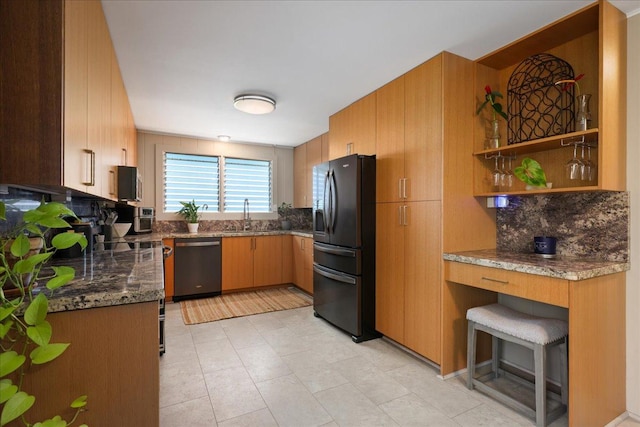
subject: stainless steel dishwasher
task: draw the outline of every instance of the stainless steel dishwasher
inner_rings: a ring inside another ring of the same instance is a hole
[[[191,238],[175,239],[174,255],[175,259],[174,282],[174,301],[209,296],[221,295],[222,246],[221,237],[201,237],[199,238]]]

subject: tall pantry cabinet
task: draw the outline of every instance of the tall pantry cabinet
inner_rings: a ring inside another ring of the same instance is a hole
[[[495,228],[493,217],[473,195],[473,160],[469,153],[473,145],[472,125],[474,116],[473,91],[473,62],[446,52],[440,54],[376,91],[377,218],[376,239],[376,330],[439,365],[441,358],[441,310],[443,274],[442,252],[495,246]]]

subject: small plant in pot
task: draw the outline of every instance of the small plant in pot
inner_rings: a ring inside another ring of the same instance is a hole
[[[283,203],[278,207],[278,213],[281,219],[281,226],[283,230],[291,230],[291,225],[290,217],[292,210],[292,205],[289,203]]]
[[[194,198],[192,201],[188,202],[179,201],[182,207],[177,213],[184,218],[187,223],[188,229],[190,233],[197,233],[199,224],[200,214],[198,211],[201,209],[204,210],[208,209],[208,205],[204,204],[200,206],[196,204]]]
[[[69,405],[76,413],[68,423],[57,414],[48,420],[35,423],[28,421],[29,411],[37,399],[24,388],[22,378],[27,375],[47,375],[45,365],[62,355],[70,344],[49,342],[53,335],[52,326],[46,318],[48,313],[48,298],[54,290],[70,282],[75,277],[75,269],[65,266],[58,266],[43,270],[44,266],[57,250],[67,249],[77,244],[83,249],[88,245],[85,236],[80,233],[57,233],[49,242],[47,237],[52,229],[72,228],[63,218],[68,217],[76,218],[75,214],[65,206],[57,202],[42,203],[37,208],[24,213],[22,223],[0,238],[0,402],[2,406],[0,413],[0,426],[19,419],[26,426],[65,426],[73,423],[86,405],[86,396],[80,396]],[[6,221],[6,205],[0,201],[0,220]],[[55,384],[50,384],[51,393],[60,393]],[[46,395],[37,397],[46,400]]]
[[[514,168],[514,175],[528,186],[525,186],[527,190],[543,189],[550,188],[551,184],[546,182],[546,175],[540,164],[532,158],[524,157],[521,166]]]

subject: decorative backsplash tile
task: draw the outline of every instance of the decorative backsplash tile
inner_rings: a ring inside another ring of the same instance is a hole
[[[243,220],[240,219],[236,220],[200,220],[199,230],[205,232],[240,231],[243,229]],[[293,225],[290,229],[312,231],[312,222],[311,209],[293,209],[289,219]],[[166,233],[187,232],[187,225],[183,220],[177,221],[155,221],[153,227],[153,232]],[[255,231],[272,231],[282,229],[280,219],[276,220],[258,220],[252,219],[251,224],[251,229]]]
[[[557,238],[557,255],[583,257],[614,261],[628,261],[629,253],[629,226],[630,216],[628,192],[586,192],[582,193],[541,195],[520,197],[513,196],[509,197],[509,206],[497,210],[496,216],[497,238],[497,249],[507,251],[521,253],[533,253],[533,236],[552,236]]]

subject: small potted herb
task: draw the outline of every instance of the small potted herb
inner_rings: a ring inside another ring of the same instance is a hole
[[[204,204],[200,206],[195,204],[195,200],[189,202],[185,202],[179,201],[182,207],[177,213],[182,216],[187,223],[188,228],[190,233],[197,233],[199,224],[200,214],[198,211],[201,209],[204,210],[208,209],[208,205]]]
[[[292,205],[289,203],[283,203],[278,207],[278,213],[281,219],[281,226],[283,230],[291,230],[291,222],[289,218],[291,214],[292,210]]]

